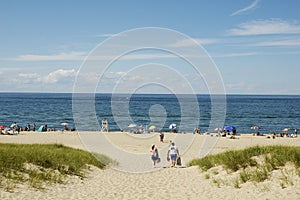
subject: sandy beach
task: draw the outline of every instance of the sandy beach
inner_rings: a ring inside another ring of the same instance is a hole
[[[218,174],[213,178],[207,178],[206,174],[211,172],[202,172],[196,167],[186,167],[186,164],[193,159],[202,156],[207,153],[213,154],[225,151],[231,149],[242,149],[250,146],[259,145],[283,145],[300,146],[300,137],[294,138],[283,138],[269,139],[264,136],[241,135],[236,139],[232,139],[205,135],[183,134],[165,134],[165,142],[159,142],[159,133],[135,135],[118,132],[103,133],[97,132],[59,132],[45,132],[41,133],[33,132],[22,132],[18,135],[0,135],[0,143],[21,143],[25,144],[36,143],[42,144],[51,143],[63,144],[71,147],[90,150],[98,150],[90,140],[97,138],[105,137],[109,142],[105,144],[100,142],[103,146],[99,149],[105,151],[110,149],[104,145],[111,145],[118,150],[137,157],[142,157],[134,163],[128,158],[118,159],[118,156],[113,153],[109,156],[120,162],[118,166],[102,170],[95,168],[88,174],[88,178],[82,179],[75,177],[70,177],[65,184],[57,184],[48,186],[46,189],[40,190],[31,189],[26,186],[17,187],[13,193],[7,192],[0,190],[0,198],[3,199],[284,199],[300,199],[300,180],[299,176],[292,176],[296,174],[290,166],[283,169],[288,178],[292,184],[288,184],[283,188],[280,184],[280,178],[282,171],[278,170],[273,173],[270,179],[261,183],[250,183],[241,184],[240,188],[236,188],[232,185],[234,174],[228,175],[224,170],[220,170]],[[173,168],[169,168],[169,164],[166,160],[166,151],[170,140],[176,141],[179,148],[183,163],[183,167]],[[153,168],[149,152],[151,144],[157,144],[162,161],[154,170]],[[133,173],[134,167],[138,167],[140,173]]]

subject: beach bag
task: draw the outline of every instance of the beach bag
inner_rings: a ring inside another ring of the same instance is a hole
[[[176,162],[176,165],[181,166],[182,165],[181,158],[179,155]]]
[[[160,164],[161,160],[158,156],[157,161],[158,164],[159,162]]]

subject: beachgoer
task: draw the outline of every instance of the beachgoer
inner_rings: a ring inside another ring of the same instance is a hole
[[[194,129],[194,134],[200,134],[200,127],[198,127]]]
[[[48,124],[45,124],[42,129],[42,132],[46,132],[48,130],[47,125]]]
[[[154,168],[159,161],[161,159],[159,157],[158,150],[154,144],[151,146],[150,153],[151,151],[151,158],[153,162],[153,166]]]
[[[30,131],[30,124],[28,122],[25,129],[26,131]]]
[[[141,126],[140,124],[138,132],[140,134],[144,133],[144,129],[142,124]]]
[[[167,160],[169,161],[171,158],[171,167],[175,167],[177,159],[177,158],[179,155],[179,151],[177,147],[173,141],[171,144],[171,145],[168,150],[167,155]]]
[[[221,133],[221,137],[226,137],[226,131],[224,129]]]
[[[299,129],[295,128],[294,133],[294,137],[297,137],[297,134],[298,130]]]
[[[273,137],[271,138],[275,139],[276,135],[271,129],[270,132],[270,137]]]
[[[64,127],[64,131],[68,131],[69,129],[65,123]]]
[[[164,133],[162,131],[160,134],[160,141],[163,142],[164,138]]]
[[[36,124],[34,122],[33,127],[33,131],[36,131]]]
[[[102,121],[102,131],[104,131],[108,132],[108,122],[107,118],[103,118]]]

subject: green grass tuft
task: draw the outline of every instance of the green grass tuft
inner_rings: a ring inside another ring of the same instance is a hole
[[[206,173],[204,177],[206,179],[210,179],[210,174]]]
[[[263,155],[269,155],[265,157],[266,163],[270,164],[273,169],[283,166],[288,162],[293,163],[298,169],[300,166],[300,147],[282,146],[267,146],[259,147],[261,146],[252,147],[242,150],[233,150],[218,154],[214,155],[210,155],[203,158],[199,159],[192,160],[189,164],[190,167],[195,165],[199,166],[202,170],[206,171],[211,168],[216,166],[221,165],[226,169],[233,170],[231,171],[236,171],[240,169],[244,169],[250,166],[256,166],[259,164],[252,157]]]
[[[63,178],[67,175],[74,175],[84,177],[84,169],[87,169],[87,165],[92,165],[102,169],[107,165],[109,165],[112,160],[105,156],[97,154],[97,159],[93,154],[83,150],[76,149],[59,144],[4,144],[0,143],[0,187],[2,187],[9,191],[13,189],[17,183],[28,182],[31,187],[38,188],[43,188],[44,183],[62,183]]]
[[[243,170],[239,173],[239,177],[234,185],[235,187],[239,188],[239,182],[244,183],[248,181],[261,182],[269,178],[272,171],[284,166],[288,163],[291,163],[295,166],[297,175],[300,176],[300,146],[280,146],[277,145],[273,146],[256,146],[252,147],[242,150],[233,150],[214,155],[209,155],[203,158],[193,160],[187,165],[192,166],[199,166],[202,170],[206,171],[213,167],[218,166],[222,166],[226,170],[234,172],[239,170]],[[263,162],[259,163],[254,157],[259,158],[259,157],[263,158]],[[251,167],[253,168],[247,171],[244,169]],[[285,186],[287,181],[285,181],[284,184]]]

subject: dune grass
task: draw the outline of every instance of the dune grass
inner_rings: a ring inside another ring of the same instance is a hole
[[[232,150],[222,153],[214,155],[209,155],[203,158],[199,159],[192,160],[189,164],[189,166],[199,166],[204,172],[212,168],[217,166],[221,166],[230,173],[239,171],[239,176],[235,183],[235,187],[238,188],[240,187],[239,183],[244,183],[248,181],[261,182],[269,178],[272,171],[277,170],[289,163],[295,166],[297,175],[300,176],[300,146],[283,146],[276,145],[272,146],[256,146],[244,149],[245,150]]]
[[[30,187],[37,188],[43,188],[46,183],[63,183],[64,177],[68,175],[75,175],[83,178],[85,175],[85,170],[91,165],[95,166],[101,169],[113,162],[112,160],[105,156],[98,154],[91,153],[81,150],[68,147],[58,144],[0,144],[0,187],[1,187],[8,191],[12,191],[18,183],[28,182]]]

